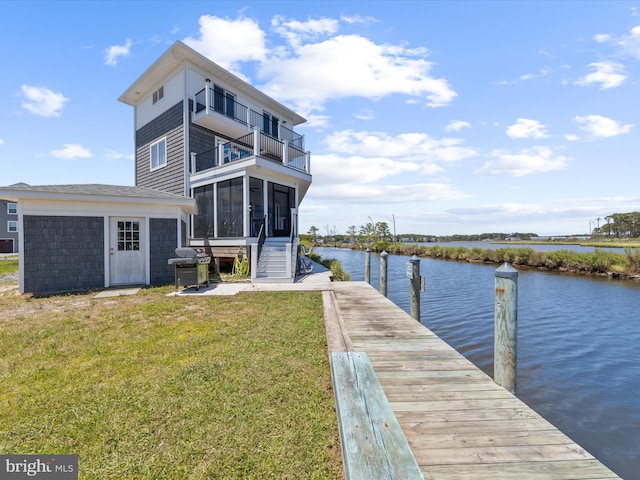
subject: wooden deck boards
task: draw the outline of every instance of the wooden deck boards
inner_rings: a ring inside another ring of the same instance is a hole
[[[431,332],[365,282],[344,282],[331,285],[344,336],[349,349],[366,352],[425,479],[515,479],[608,479],[619,478],[587,452],[517,398],[498,385],[488,376]]]

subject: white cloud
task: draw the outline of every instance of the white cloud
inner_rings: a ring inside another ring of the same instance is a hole
[[[345,17],[338,20],[324,17],[305,21],[291,20],[279,15],[272,18],[272,30],[284,39],[284,44],[266,46],[266,34],[255,20],[242,17],[235,20],[207,15],[200,17],[200,31],[197,37],[187,37],[184,42],[220,65],[237,73],[242,62],[257,61],[259,78],[264,82],[259,88],[274,98],[292,103],[295,110],[307,118],[323,111],[326,101],[355,96],[375,100],[394,94],[401,94],[421,101],[429,107],[447,106],[457,95],[446,80],[432,75],[433,63],[426,60],[429,51],[423,47],[410,48],[404,45],[378,44],[360,35],[340,35],[339,30],[342,23],[371,23],[374,19],[358,17]],[[323,125],[327,118],[317,117],[316,121]]]
[[[61,93],[56,93],[49,89],[44,87],[39,87],[27,85],[21,85],[22,93],[25,99],[22,103],[22,107],[32,114],[47,117],[55,117],[60,116],[65,103],[70,100]]]
[[[120,57],[129,57],[132,44],[132,39],[127,39],[124,45],[115,45],[110,47],[106,49],[105,54],[105,64],[111,66],[116,66],[118,62]]]
[[[326,202],[336,202],[354,204],[385,205],[406,202],[431,202],[449,200],[457,200],[469,197],[447,183],[433,183],[419,183],[407,185],[402,184],[370,185],[357,185],[343,184],[314,187],[312,195],[314,199]]]
[[[577,135],[573,134],[566,134],[565,137],[566,140],[572,142],[579,141],[580,139],[581,138]]]
[[[594,36],[594,41],[601,43],[608,42],[613,44],[618,47],[620,53],[624,56],[632,57],[640,60],[640,26],[636,26],[631,29],[628,34],[617,36],[606,34],[598,34]],[[632,10],[633,15],[637,10]]]
[[[477,155],[476,151],[469,147],[463,146],[463,139],[447,138],[436,139],[424,133],[404,133],[394,136],[384,132],[376,132],[345,130],[333,132],[325,138],[325,142],[333,152],[370,157],[380,157],[394,158],[404,161],[417,161],[431,163],[446,163],[459,161]]]
[[[598,34],[593,37],[595,41],[599,43],[603,43],[607,42],[611,40],[611,36],[608,34]]]
[[[0,138],[0,145],[4,144],[5,143],[4,139]]]
[[[270,79],[264,88],[267,93],[277,98],[283,98],[294,102],[303,115],[312,110],[322,110],[325,101],[354,96],[379,99],[392,94],[401,94],[424,99],[427,106],[436,107],[448,104],[457,96],[445,79],[431,77],[430,72],[434,64],[425,60],[423,52],[392,45],[379,45],[366,38],[355,35],[339,35],[321,42],[302,45],[289,55],[271,59],[260,66],[262,78]]]
[[[186,37],[183,42],[193,48],[219,65],[235,72],[239,71],[238,63],[249,61],[263,61],[267,54],[265,33],[260,27],[257,21],[252,19],[241,17],[235,20],[208,15],[202,15],[199,20],[200,29],[198,38]]]
[[[501,174],[519,177],[535,173],[540,173],[565,169],[567,164],[570,159],[560,155],[556,155],[554,151],[549,147],[543,146],[539,146],[528,149],[524,149],[516,152],[502,149],[495,149],[491,154],[494,159],[485,163],[482,167],[478,169],[475,173],[481,175],[497,175]]]
[[[520,77],[520,80],[530,80],[536,78],[544,77],[548,75],[553,71],[552,69],[548,67],[544,67],[537,73],[533,73],[525,74]]]
[[[92,157],[92,153],[87,149],[78,144],[64,144],[62,149],[52,150],[50,153],[53,157],[65,159],[87,158]]]
[[[470,128],[471,124],[469,122],[457,120],[452,120],[444,129],[448,132],[456,131],[456,132],[461,130],[464,128]]]
[[[515,124],[509,126],[506,130],[507,135],[512,138],[544,138],[549,137],[545,130],[545,126],[536,120],[522,118],[518,118]]]
[[[574,121],[579,124],[580,128],[592,136],[595,137],[605,138],[612,137],[630,132],[634,125],[632,124],[623,124],[610,118],[598,115],[587,115],[585,116],[575,116]]]
[[[361,109],[360,111],[354,114],[354,117],[361,120],[371,120],[375,118],[375,114],[373,110],[369,109]]]
[[[104,158],[108,160],[119,160],[123,159],[128,160],[134,160],[135,157],[133,153],[129,152],[125,153],[116,151],[111,149],[107,149],[104,154]]]
[[[355,15],[349,16],[342,15],[340,20],[348,24],[362,24],[366,26],[379,22],[375,17]]]
[[[595,69],[595,71],[574,82],[577,85],[586,86],[594,84],[600,84],[600,89],[602,90],[620,86],[627,78],[624,65],[616,62],[595,62],[588,65],[588,67]]]
[[[271,24],[275,32],[282,36],[291,46],[295,48],[301,45],[305,41],[313,41],[323,36],[335,34],[339,27],[339,20],[328,18],[313,19],[303,22],[296,20],[286,20],[284,16],[277,15],[273,17]]]
[[[418,173],[421,167],[417,162],[403,162],[383,157],[366,157],[355,155],[346,157],[335,154],[327,155],[314,155],[314,189],[317,185],[346,184],[369,184],[390,177],[406,173]]]

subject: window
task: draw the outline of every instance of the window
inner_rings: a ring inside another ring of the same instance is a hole
[[[268,134],[274,137],[278,138],[278,127],[279,119],[272,115],[267,112],[263,112],[263,129],[264,133]]]
[[[7,214],[12,215],[17,215],[17,203],[7,203]]]
[[[138,221],[118,221],[117,229],[118,228],[117,236],[118,234],[118,251],[140,251],[140,225]]]
[[[164,98],[164,88],[162,85],[158,90],[154,91],[152,96],[153,102],[153,104],[155,104]]]
[[[193,188],[193,195],[196,201],[198,212],[199,213],[193,216],[193,234],[194,238],[209,238],[214,236],[214,191],[213,184]]]
[[[235,118],[235,106],[236,102],[235,97],[232,93],[226,91],[221,87],[214,84],[213,91],[213,104],[214,110],[231,118]]]
[[[10,232],[17,232],[18,230],[18,221],[8,221],[7,224],[7,231]]]
[[[165,166],[167,161],[166,156],[166,138],[154,143],[150,146],[151,166],[151,171]]]
[[[235,97],[232,93],[226,92],[226,115],[231,118],[235,118]]]
[[[217,213],[218,237],[243,237],[243,178],[240,177],[230,180],[217,183]]]

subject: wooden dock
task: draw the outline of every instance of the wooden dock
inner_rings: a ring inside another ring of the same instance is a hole
[[[510,479],[524,480],[535,479],[614,479],[619,477],[516,397],[494,383],[492,379],[433,333],[365,282],[335,282],[324,294],[329,352],[353,351],[366,353],[418,465],[425,479]]]

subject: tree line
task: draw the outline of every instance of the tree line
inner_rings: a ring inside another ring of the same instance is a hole
[[[355,245],[365,245],[383,242],[424,243],[428,242],[477,241],[502,241],[510,239],[527,240],[538,239],[538,233],[528,232],[514,232],[510,233],[498,232],[475,234],[458,234],[442,236],[410,233],[396,234],[395,229],[395,216],[392,217],[393,233],[388,222],[382,221],[375,222],[369,217],[367,222],[359,226],[353,225],[348,227],[344,234],[339,233],[336,227],[325,226],[323,231],[316,226],[312,226],[306,235],[302,234],[301,238],[314,245],[324,244],[335,246],[344,244]],[[640,212],[616,213],[597,218],[597,223],[589,234],[595,237],[640,238]],[[600,224],[603,219],[606,223]]]
[[[605,217],[606,224],[600,226],[599,224],[600,218],[598,218],[598,226],[593,229],[593,236],[607,236],[619,238],[640,238],[640,212],[629,212],[627,213],[614,213]]]

